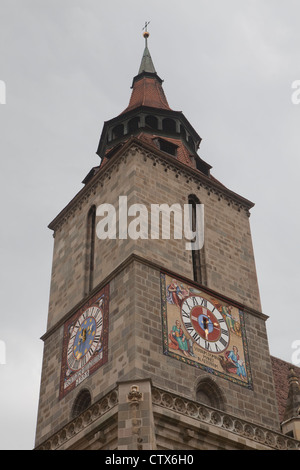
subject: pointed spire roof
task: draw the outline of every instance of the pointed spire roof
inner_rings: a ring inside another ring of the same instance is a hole
[[[163,81],[156,72],[148,46],[148,40],[149,34],[147,30],[143,34],[145,42],[141,63],[137,75],[133,78],[131,95],[128,105],[124,111],[104,124],[97,151],[97,153],[101,159],[101,165],[105,164],[119,148],[126,144],[129,139],[133,138],[137,139],[145,145],[150,145],[155,149],[170,155],[191,168],[197,169],[209,177],[211,166],[198,156],[197,151],[200,145],[201,138],[181,111],[177,111],[170,108],[162,86]],[[144,30],[149,23],[146,22]]]
[[[129,104],[122,114],[138,107],[145,106],[154,108],[171,110],[162,87],[163,80],[157,75],[150,52],[148,46],[148,40],[149,34],[146,30],[144,33],[145,42],[145,46],[139,70],[138,75],[134,77],[132,87],[132,92]]]
[[[150,22],[146,22],[144,27],[145,31],[143,35],[145,39],[145,47],[141,63],[138,74],[140,74],[144,72],[155,73],[156,73],[154,65],[148,48],[148,38],[150,34],[147,30],[147,27]]]

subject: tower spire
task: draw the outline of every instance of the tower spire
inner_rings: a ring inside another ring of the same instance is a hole
[[[97,153],[101,157],[102,164],[106,162],[117,148],[133,136],[173,156],[183,163],[191,167],[196,168],[208,176],[211,166],[198,157],[197,151],[201,142],[201,138],[186,119],[182,112],[171,110],[162,86],[163,81],[156,72],[148,47],[148,40],[150,35],[147,28],[150,22],[148,20],[143,28],[143,35],[145,42],[144,50],[138,73],[133,79],[131,88],[132,90],[128,106],[117,116],[109,121],[106,121],[99,142]]]
[[[156,73],[156,71],[149,51],[148,46],[148,39],[150,35],[147,29],[148,25],[149,25],[150,21],[149,22],[145,22],[143,37],[145,38],[145,47],[141,63],[138,74],[140,74],[144,72],[152,73]]]
[[[129,104],[122,114],[140,106],[145,106],[154,108],[171,110],[169,106],[162,87],[163,80],[158,75],[155,69],[148,47],[148,39],[150,35],[147,29],[150,22],[145,22],[143,36],[145,40],[145,46],[143,54],[138,73],[133,79],[132,88],[132,92]]]

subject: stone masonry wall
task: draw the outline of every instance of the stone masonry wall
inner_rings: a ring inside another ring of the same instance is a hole
[[[153,161],[149,155],[143,155],[140,150],[131,149],[126,157],[120,158],[110,172],[103,172],[91,189],[86,188],[79,203],[70,209],[65,220],[55,232],[55,239],[48,321],[48,329],[65,316],[84,296],[86,233],[87,215],[90,207],[94,204],[98,206],[105,203],[111,204],[118,210],[119,196],[128,196],[128,207],[132,204],[144,204],[148,210],[150,223],[151,204],[178,204],[182,207],[187,204],[189,194],[195,194],[204,205],[205,217],[205,254],[208,287],[255,309],[260,310],[261,306],[248,215],[244,209],[239,210],[224,197],[216,194],[207,188],[207,182],[196,181],[167,167],[160,161]],[[99,284],[132,253],[138,254],[178,274],[192,279],[192,253],[186,250],[184,239],[173,239],[173,226],[171,225],[171,240],[151,239],[149,228],[148,240],[141,239],[133,240],[129,238],[125,240],[115,239],[99,240],[96,236],[94,285]],[[128,217],[128,224],[135,218]],[[101,219],[97,218],[96,223]]]
[[[162,323],[160,297],[160,273],[157,269],[135,262],[136,319],[135,323],[136,339],[136,369],[139,377],[149,377],[156,386],[176,393],[192,400],[196,400],[196,389],[200,379],[206,376],[212,378],[222,391],[226,401],[226,412],[250,421],[279,430],[279,424],[276,399],[271,366],[266,329],[265,320],[249,313],[245,313],[246,333],[251,371],[253,379],[253,391],[222,378],[214,376],[163,354]]]
[[[110,283],[109,344],[108,362],[61,400],[59,400],[59,387],[62,347],[63,325],[45,340],[45,350],[37,432],[37,440],[38,444],[67,424],[71,417],[72,406],[77,395],[83,388],[88,388],[92,396],[92,403],[96,402],[117,384],[127,380],[150,379],[153,385],[192,400],[196,400],[196,388],[200,379],[210,374],[163,354],[162,323],[160,293],[160,270],[133,259]],[[276,401],[271,372],[267,338],[264,320],[249,313],[246,316],[246,332],[250,358],[250,363],[254,386],[254,390],[250,390],[218,377],[213,377],[214,382],[219,386],[226,398],[226,412],[255,423],[279,430]]]
[[[191,252],[185,250],[185,240],[117,240],[99,240],[96,236],[94,286],[103,286],[106,282],[110,282],[109,343],[109,355],[108,362],[60,401],[59,387],[62,351],[63,323],[84,298],[85,274],[86,227],[88,211],[93,204],[109,203],[117,206],[119,196],[128,195],[128,205],[135,203],[143,204],[150,210],[149,204],[187,204],[189,194],[195,194],[205,206],[205,247],[207,286],[257,311],[261,310],[248,215],[244,208],[239,209],[224,196],[210,190],[203,178],[196,179],[167,165],[161,160],[138,148],[133,148],[110,164],[79,194],[55,229],[55,236],[47,334],[46,333],[37,430],[37,443],[41,442],[69,421],[73,402],[81,389],[88,388],[94,401],[100,398],[122,380],[151,378],[154,384],[195,400],[196,385],[203,372],[163,355],[160,301],[160,274],[158,266],[176,273],[189,279],[193,280]],[[245,318],[254,390],[250,391],[220,378],[215,379],[227,398],[227,411],[247,419],[277,428],[278,420],[264,318],[248,313]],[[134,254],[139,257],[121,267]],[[146,264],[137,260],[146,259]]]

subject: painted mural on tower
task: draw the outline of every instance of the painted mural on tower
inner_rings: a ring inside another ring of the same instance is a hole
[[[187,364],[201,369],[246,387],[252,390],[252,382],[244,322],[244,311],[234,304],[229,303],[218,297],[210,295],[199,287],[187,283],[177,278],[172,277],[166,273],[161,273],[162,316],[163,326],[163,332],[164,354],[170,356]]]

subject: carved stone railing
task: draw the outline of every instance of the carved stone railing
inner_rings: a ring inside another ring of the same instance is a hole
[[[118,388],[116,388],[109,393],[78,416],[36,448],[36,450],[55,450],[67,443],[67,441],[73,438],[90,425],[104,415],[113,408],[118,405]]]
[[[249,422],[216,409],[182,397],[173,393],[154,387],[152,389],[152,403],[157,406],[163,409],[172,411],[206,424],[220,428],[228,432],[252,441],[271,449],[282,450],[300,450],[300,441],[294,439],[277,432],[256,424]],[[55,450],[65,445],[72,439],[76,437],[80,438],[79,434],[115,407],[119,404],[118,387],[117,387],[66,425],[40,445],[36,447],[36,450]]]
[[[281,450],[300,450],[300,441],[294,439],[277,432],[256,424],[245,421],[239,418],[218,410],[184,398],[169,392],[156,388],[152,388],[152,400],[153,404],[186,416],[207,424],[221,428],[229,432],[253,441],[272,449]]]

